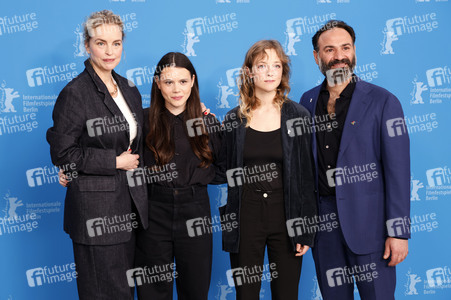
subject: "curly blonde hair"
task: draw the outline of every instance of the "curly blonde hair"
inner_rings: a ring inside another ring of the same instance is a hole
[[[240,95],[239,102],[239,107],[240,117],[245,117],[247,121],[246,127],[250,126],[250,121],[252,117],[252,111],[259,107],[261,103],[255,94],[255,88],[253,80],[250,73],[257,59],[267,56],[265,50],[274,49],[278,56],[282,64],[282,77],[281,82],[277,89],[276,95],[273,102],[281,108],[286,99],[290,89],[289,83],[290,71],[290,59],[285,53],[280,43],[275,40],[260,40],[251,46],[251,48],[247,51],[238,82]]]

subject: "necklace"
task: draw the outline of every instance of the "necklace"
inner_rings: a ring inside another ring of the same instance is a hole
[[[115,88],[113,92],[110,92],[110,94],[113,98],[118,92],[118,88],[117,84],[115,84],[114,80],[112,77],[112,81],[114,88]]]

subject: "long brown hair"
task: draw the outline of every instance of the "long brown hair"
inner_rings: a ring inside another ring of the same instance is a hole
[[[255,88],[253,80],[250,76],[251,71],[256,60],[267,55],[265,50],[271,49],[275,50],[282,64],[282,69],[283,67],[281,82],[277,89],[276,95],[274,99],[274,103],[278,104],[280,108],[285,101],[290,90],[289,82],[290,72],[290,59],[285,53],[280,43],[275,40],[260,40],[251,46],[251,48],[247,51],[240,76],[239,85],[240,99],[239,97],[240,115],[247,119],[247,126],[250,126],[250,120],[252,117],[252,111],[260,106],[260,101],[255,94]]]
[[[193,65],[188,58],[184,54],[177,52],[170,52],[163,56],[156,67],[151,92],[151,104],[149,110],[149,132],[146,138],[146,146],[153,152],[157,165],[164,165],[170,162],[174,155],[175,149],[175,143],[171,136],[172,127],[165,108],[165,100],[156,82],[160,77],[160,75],[164,68],[169,67],[185,68],[190,72],[191,78],[194,74],[194,83],[189,97],[187,101],[184,117],[184,122],[197,118],[202,118],[201,104],[200,100],[197,75]],[[208,144],[209,140],[209,136],[204,126],[202,126],[202,134],[189,138],[190,145],[194,153],[201,161],[199,167],[208,167],[213,161],[213,156]],[[185,135],[188,128],[184,127]]]

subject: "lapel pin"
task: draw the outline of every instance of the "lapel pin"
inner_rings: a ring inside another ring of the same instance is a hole
[[[310,102],[312,102],[312,98],[311,97]]]
[[[356,121],[352,121],[351,124],[354,125],[355,125]]]

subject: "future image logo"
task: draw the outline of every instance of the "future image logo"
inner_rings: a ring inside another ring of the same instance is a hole
[[[169,263],[169,264],[139,267],[132,269],[126,271],[127,282],[130,287],[141,286],[147,284],[151,284],[161,282],[171,282],[178,277],[178,273],[176,270],[176,263]]]
[[[387,231],[389,236],[400,236],[411,233],[410,232],[410,220],[407,216],[403,218],[400,217],[396,218],[390,219],[386,221]]]
[[[332,169],[326,171],[326,175],[329,187],[338,187],[347,184],[353,184],[363,182],[367,182],[369,183],[378,178],[378,173],[376,163],[370,163],[362,165],[355,165],[350,167],[346,166]]]
[[[76,63],[69,63],[67,64],[50,66],[39,67],[26,70],[26,74],[27,82],[29,87],[37,87],[42,86],[48,84],[52,84],[62,82],[68,82],[75,78],[79,74],[76,70]]]
[[[38,23],[36,13],[27,13],[26,14],[9,16],[0,17],[0,36],[5,35],[11,34],[15,34],[21,32],[32,32],[38,28]]]
[[[400,118],[395,118],[387,120],[386,123],[387,130],[389,137],[395,137],[407,134],[407,129],[404,118],[398,117]]]
[[[301,41],[301,36],[305,34],[312,35],[321,28],[324,24],[330,20],[336,19],[336,13],[329,13],[322,15],[316,15],[309,17],[308,16],[293,18],[286,20],[285,24],[286,24],[284,49],[287,55],[291,55],[296,56],[295,44]]]
[[[96,237],[108,234],[112,234],[125,231],[130,232],[138,227],[138,223],[137,218],[135,213],[129,213],[131,214],[108,216],[90,219],[86,221],[87,230],[89,237]]]
[[[237,13],[228,13],[221,15],[215,15],[210,17],[206,16],[203,18],[199,17],[190,19],[187,20],[183,34],[185,37],[184,42],[182,46],[184,50],[183,53],[187,56],[197,56],[194,49],[194,44],[200,42],[200,37],[202,36],[224,32],[230,32],[238,28]]]
[[[365,282],[369,283],[378,278],[379,274],[376,270],[376,263],[369,263],[367,264],[361,265],[347,266],[330,269],[326,271],[327,282],[330,287],[335,287],[347,284],[352,284],[353,286],[355,282]]]
[[[75,270],[75,263],[68,263],[61,265],[55,265],[51,267],[45,266],[27,270],[26,273],[27,281],[29,287],[38,287],[47,284],[51,284],[63,282],[71,282],[77,278],[77,273]]]
[[[277,270],[276,263],[270,263],[270,264],[239,267],[237,268],[227,270],[226,273],[227,280],[230,287],[239,286],[265,281],[271,282],[273,279],[278,278],[278,274]]]
[[[45,184],[50,184],[57,183],[59,180],[58,171],[59,173],[59,168],[55,166],[43,166],[45,167],[40,167],[32,169],[27,170],[26,173],[27,180],[28,186],[32,188],[44,185]]]
[[[396,41],[398,41],[401,36],[410,34],[414,34],[422,32],[430,32],[433,30],[438,28],[438,23],[436,13],[429,13],[421,15],[415,15],[411,17],[406,16],[402,18],[400,17],[394,18],[387,20],[384,28],[382,32],[385,35],[381,44],[382,48],[380,52],[380,55],[395,54],[392,44]]]
[[[436,187],[444,185],[449,185],[451,182],[451,173],[449,169],[450,168],[445,167],[443,168],[439,167],[439,168],[430,169],[426,171],[426,174],[429,187]]]
[[[441,267],[427,270],[426,273],[427,282],[429,287],[432,288],[441,288],[441,287],[446,285],[450,285],[451,281],[451,271],[446,265],[445,267]]]
[[[134,83],[134,85],[139,86],[152,83],[153,74],[150,69],[146,66],[142,67],[140,67],[127,70],[126,72],[126,76],[128,80]]]

